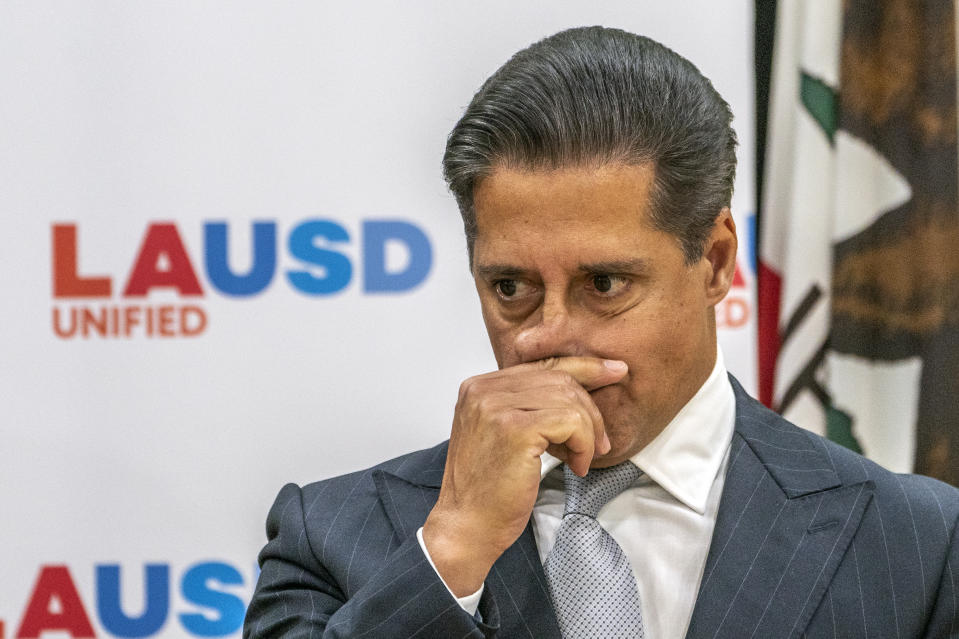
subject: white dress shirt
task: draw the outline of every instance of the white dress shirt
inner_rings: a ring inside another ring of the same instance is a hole
[[[653,639],[680,639],[685,636],[694,607],[718,511],[735,419],[735,399],[726,372],[721,352],[717,350],[717,360],[706,382],[658,436],[630,460],[644,472],[638,481],[607,504],[596,518],[622,548],[629,560],[637,581],[646,633]],[[561,462],[547,453],[542,456],[542,481],[532,514],[534,532],[541,560],[545,561],[552,547],[563,516],[565,499]],[[457,599],[467,612],[475,614],[483,587],[475,593]],[[427,559],[433,564],[419,530],[418,537]]]

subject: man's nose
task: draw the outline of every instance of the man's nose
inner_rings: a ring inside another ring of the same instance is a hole
[[[515,348],[522,361],[529,362],[555,356],[583,355],[582,343],[583,336],[565,299],[559,296],[551,298],[547,297],[539,309],[528,318],[527,325],[516,335]]]

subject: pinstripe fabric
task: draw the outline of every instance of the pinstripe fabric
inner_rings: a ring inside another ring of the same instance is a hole
[[[724,492],[688,638],[758,638],[959,637],[959,491],[928,478],[895,475],[842,448],[796,428],[750,399],[733,379],[737,400],[737,419]],[[484,622],[478,622],[455,603],[422,554],[415,535],[438,495],[446,452],[446,444],[395,459],[368,470],[304,486],[287,485],[280,493],[267,519],[268,542],[259,556],[262,570],[247,616],[243,637],[560,637],[531,528],[495,563],[478,609]]]
[[[789,637],[844,638],[873,637],[959,637],[959,613],[956,571],[959,566],[959,542],[956,538],[959,515],[959,491],[926,477],[895,475],[851,452],[789,424],[748,397],[733,379],[737,400],[737,422],[720,510],[688,637]]]

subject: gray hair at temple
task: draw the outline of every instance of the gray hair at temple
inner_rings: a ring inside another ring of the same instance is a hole
[[[638,165],[651,163],[655,169],[651,216],[654,226],[677,237],[688,264],[701,258],[716,215],[731,202],[736,163],[731,108],[691,62],[659,43],[645,37],[612,28],[588,27],[565,30],[542,40],[517,53],[483,84],[449,135],[443,161],[445,177],[462,213],[471,263],[477,229],[473,198],[474,185],[498,166],[521,170],[546,170],[615,164]]]

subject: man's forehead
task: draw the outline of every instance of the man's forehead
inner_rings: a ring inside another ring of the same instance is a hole
[[[588,224],[600,218],[606,222],[633,225],[648,218],[655,171],[647,165],[616,165],[597,167],[578,167],[544,170],[517,170],[500,167],[477,183],[473,195],[474,210],[479,228],[495,232],[497,226],[538,217],[548,218],[554,224]]]

